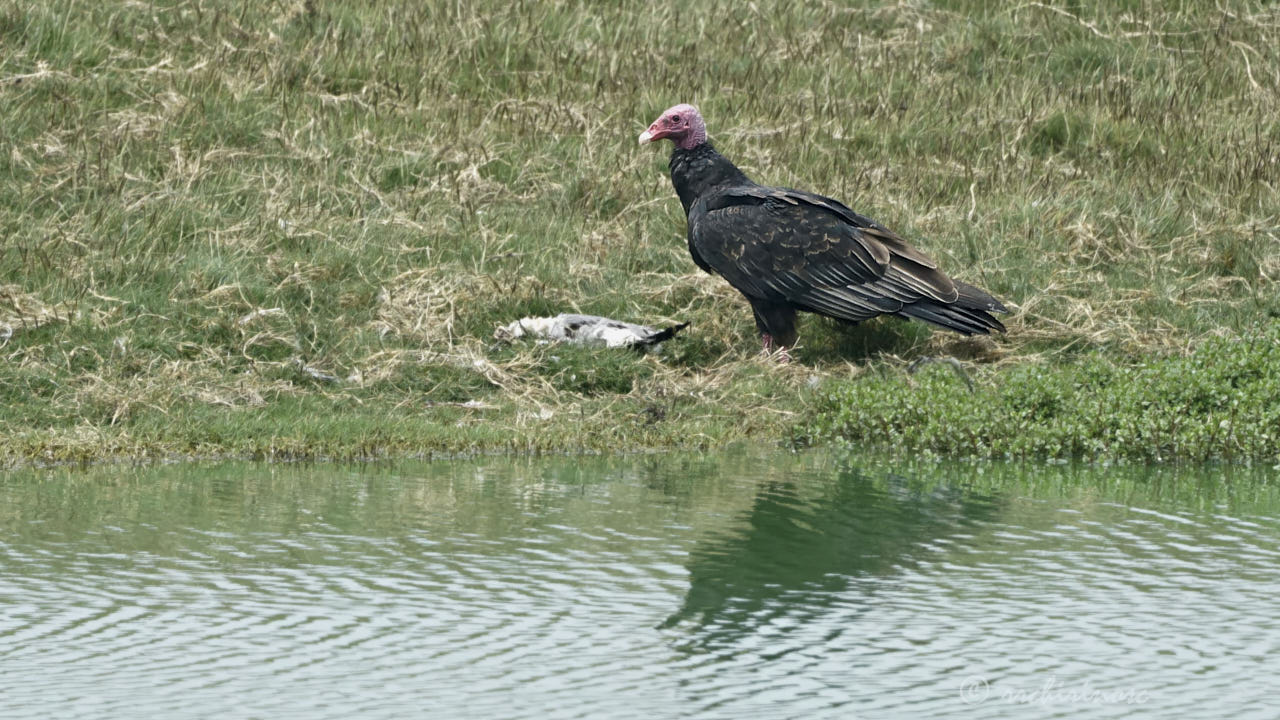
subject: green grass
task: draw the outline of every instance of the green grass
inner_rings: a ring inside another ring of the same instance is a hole
[[[859,389],[917,355],[949,355],[990,365],[988,383],[1074,383],[1081,356],[1123,369],[1184,356],[1212,338],[1240,338],[1280,314],[1280,12],[1267,3],[904,3],[900,4],[690,3],[119,2],[0,2],[0,331],[0,462],[219,454],[364,456],[385,453],[612,450],[782,440],[852,381]],[[699,274],[685,251],[683,218],[666,174],[666,152],[636,147],[635,135],[667,105],[697,102],[719,147],[757,180],[829,193],[910,237],[955,275],[986,287],[1010,305],[1009,334],[992,342],[966,341],[893,320],[852,330],[814,318],[805,322],[793,367],[759,361],[748,307],[723,281]],[[493,329],[520,317],[572,310],[655,324],[693,322],[663,356],[494,343]],[[343,379],[317,382],[302,365]]]
[[[1242,340],[1212,339],[1185,357],[1160,358],[1125,367],[1106,357],[1091,355],[1073,363],[1048,368],[1025,365],[1001,372],[981,371],[977,383],[945,368],[931,367],[908,377],[889,372],[841,385],[819,398],[816,421],[796,434],[804,442],[831,440],[853,447],[889,447],[901,453],[966,458],[1170,461],[1280,461],[1280,324],[1268,331]]]

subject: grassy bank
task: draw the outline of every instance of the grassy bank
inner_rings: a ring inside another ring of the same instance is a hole
[[[1005,371],[977,370],[977,378],[935,366],[911,375],[900,373],[869,374],[855,382],[841,384],[816,400],[816,421],[799,434],[804,442],[834,441],[854,447],[890,447],[904,453],[967,458],[1174,461],[1234,460],[1280,462],[1280,324],[1242,340],[1210,339],[1186,356],[1155,358],[1127,366],[1097,354],[1048,369],[1028,364]]]
[[[905,362],[922,355],[951,355],[969,365],[983,387],[1066,388],[1097,362],[1125,370],[1186,356],[1213,338],[1238,339],[1280,312],[1280,55],[1280,11],[1264,3],[910,3],[906,4],[666,3],[116,2],[0,0],[0,325],[0,462],[221,454],[348,457],[392,453],[591,450],[713,446],[736,439],[783,440],[798,426],[862,442],[844,431],[856,395],[888,398]],[[852,330],[809,319],[790,368],[759,360],[747,305],[720,280],[700,274],[686,255],[683,218],[665,173],[666,153],[635,147],[637,132],[675,101],[698,102],[719,147],[758,180],[830,193],[910,237],[958,276],[988,288],[1012,308],[1007,337],[973,342],[892,320]],[[692,327],[661,356],[494,342],[493,329],[520,317],[572,310],[655,324],[690,320]],[[941,390],[949,372],[930,370],[909,380]]]

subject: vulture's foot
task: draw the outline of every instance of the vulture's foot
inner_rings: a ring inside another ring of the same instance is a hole
[[[773,359],[779,363],[788,363],[792,360],[789,352],[789,348],[776,342],[770,334],[764,333],[761,337],[763,345],[762,354]]]

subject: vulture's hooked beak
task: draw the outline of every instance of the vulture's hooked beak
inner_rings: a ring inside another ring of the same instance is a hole
[[[649,126],[647,130],[640,134],[639,139],[639,144],[643,146],[653,141],[667,137],[667,134],[659,126],[660,119]]]

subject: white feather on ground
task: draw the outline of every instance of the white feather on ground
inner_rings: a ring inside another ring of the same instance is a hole
[[[623,322],[604,317],[578,314],[561,314],[554,317],[526,317],[497,329],[494,337],[500,340],[511,340],[519,338],[532,338],[545,342],[566,342],[580,344],[602,344],[608,347],[652,347],[672,337],[689,324],[684,323],[663,329]]]

